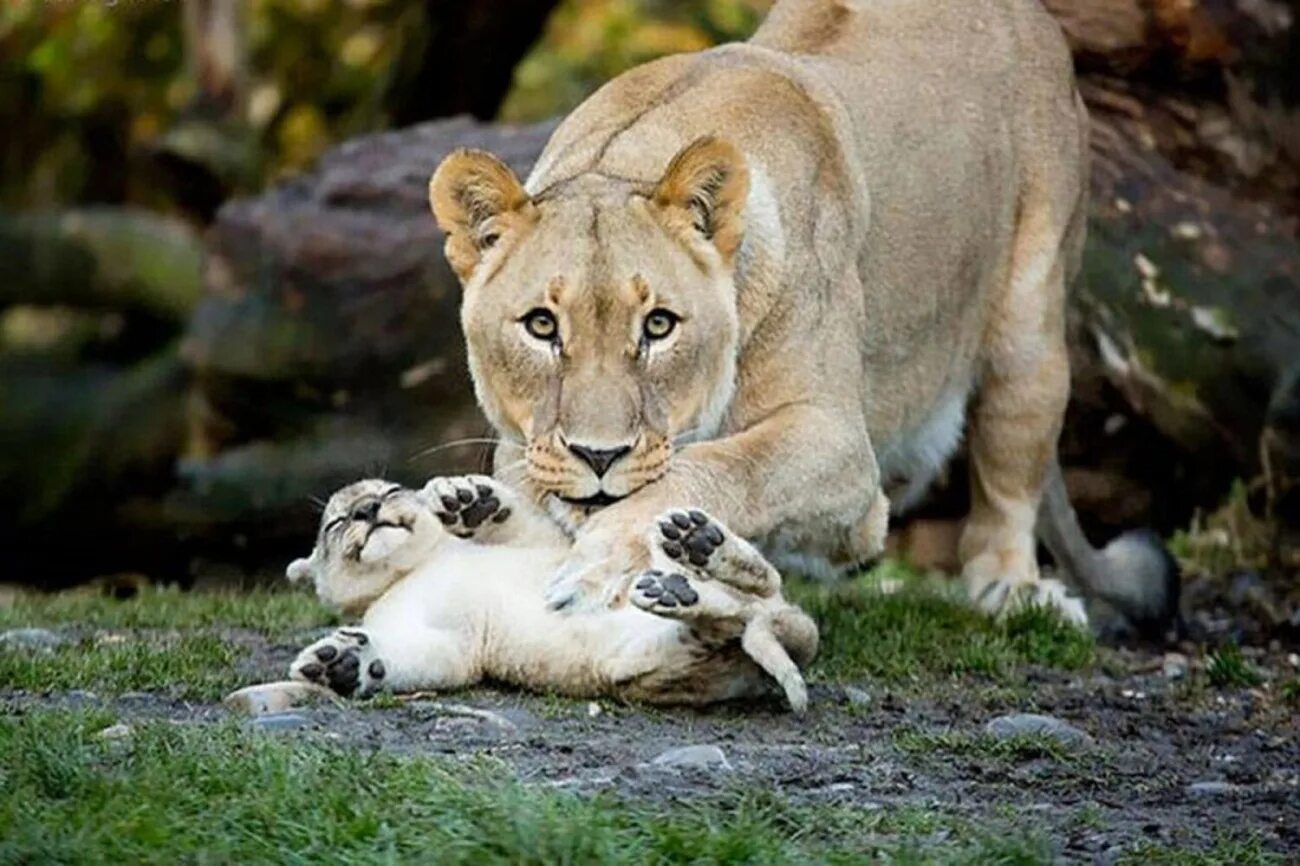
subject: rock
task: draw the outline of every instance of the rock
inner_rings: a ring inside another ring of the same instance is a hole
[[[852,686],[848,686],[843,689],[844,696],[849,706],[863,707],[870,706],[873,701],[871,694],[863,689]]]
[[[283,713],[292,708],[325,698],[333,699],[332,693],[320,686],[296,681],[278,681],[245,687],[229,694],[223,700],[223,705],[232,710],[256,717]]]
[[[586,713],[589,718],[595,718],[603,714],[603,709],[599,703],[592,701],[587,704]]]
[[[1186,656],[1180,653],[1172,652],[1165,654],[1162,665],[1163,675],[1169,679],[1181,679],[1185,677],[1188,671],[1188,660]]]
[[[1241,786],[1223,780],[1210,780],[1191,783],[1185,789],[1189,795],[1198,796],[1224,796],[1236,794],[1241,791]]]
[[[66,643],[66,639],[57,633],[47,629],[39,628],[19,628],[3,631],[0,635],[0,646],[9,647],[17,649],[28,649],[50,651]]]
[[[1094,741],[1090,735],[1062,720],[1051,716],[1032,714],[1011,714],[995,718],[988,722],[985,728],[987,734],[998,739],[1006,739],[1023,736],[1039,736],[1052,738],[1064,745],[1074,747],[1086,747],[1092,745]]]
[[[130,737],[133,733],[133,728],[129,725],[120,723],[105,728],[99,731],[96,736],[101,739],[108,740],[118,740]]]
[[[668,750],[655,757],[649,764],[655,767],[678,770],[730,771],[732,767],[721,749],[713,745],[692,745]]]
[[[309,723],[310,719],[306,716],[298,713],[284,712],[286,713],[271,713],[255,717],[247,723],[248,727],[260,730],[283,730],[297,728]]]

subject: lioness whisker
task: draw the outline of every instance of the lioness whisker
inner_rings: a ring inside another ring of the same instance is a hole
[[[489,437],[469,437],[433,446],[417,452],[410,458],[410,462],[420,459],[450,448],[476,444],[499,445],[509,445],[523,450],[523,445],[508,439]]]

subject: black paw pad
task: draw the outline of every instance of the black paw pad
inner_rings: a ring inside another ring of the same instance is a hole
[[[672,512],[668,519],[661,522],[659,528],[662,537],[661,548],[668,557],[675,560],[684,559],[694,566],[702,567],[707,565],[711,556],[725,541],[724,533],[706,514],[697,510]]]
[[[474,530],[488,520],[500,524],[510,517],[510,509],[502,507],[502,503],[491,486],[484,484],[477,484],[472,487],[457,487],[455,495],[444,495],[439,498],[440,509],[436,512],[439,520],[456,534],[466,538],[473,533],[467,530]]]
[[[349,648],[342,651],[335,660],[327,665],[325,671],[325,680],[330,689],[342,696],[349,696],[355,692],[360,683],[360,659],[357,649]]]
[[[653,600],[661,607],[673,608],[678,606],[687,607],[695,605],[699,600],[699,595],[683,575],[675,573],[664,575],[658,571],[647,571],[636,585],[636,589],[644,596]]]

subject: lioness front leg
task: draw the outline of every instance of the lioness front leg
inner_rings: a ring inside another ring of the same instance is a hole
[[[734,436],[687,445],[674,459],[664,477],[594,514],[577,533],[571,554],[548,587],[547,600],[554,607],[617,605],[623,602],[628,578],[646,568],[651,556],[643,532],[649,521],[680,503],[693,503],[743,538],[761,538],[779,529],[791,531],[811,553],[831,554],[843,545],[845,538],[861,538],[862,553],[878,543],[876,528],[883,529],[880,508],[879,469],[866,431],[838,413],[801,403],[786,408]],[[808,445],[815,435],[817,447]]]

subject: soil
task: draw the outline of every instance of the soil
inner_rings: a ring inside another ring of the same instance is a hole
[[[523,782],[582,792],[609,792],[628,797],[676,801],[736,788],[774,791],[801,805],[840,804],[872,811],[916,807],[992,829],[1011,827],[1047,836],[1062,860],[1105,863],[1143,843],[1182,848],[1207,848],[1226,838],[1252,837],[1287,858],[1300,851],[1300,724],[1295,703],[1272,690],[1210,688],[1202,678],[1169,676],[1161,652],[1106,650],[1096,670],[1081,674],[1032,668],[1012,687],[962,680],[892,691],[878,686],[813,685],[811,709],[800,719],[773,702],[704,710],[664,710],[487,689],[376,702],[315,704],[266,726],[266,736],[325,738],[359,748],[455,758],[489,757],[501,761]],[[125,722],[151,717],[202,724],[230,717],[218,704],[198,705],[143,693],[106,697],[74,692],[44,697],[10,693],[0,699],[11,706],[102,706],[114,708]],[[1021,711],[1052,715],[1092,735],[1093,744],[1040,748],[1000,748],[983,733],[988,720]],[[242,631],[230,635],[250,647],[249,680],[278,678],[295,652],[294,646],[259,643]],[[650,762],[668,749],[704,744],[720,747],[728,766],[662,768]],[[1252,658],[1273,683],[1296,681],[1298,659],[1282,649]]]

